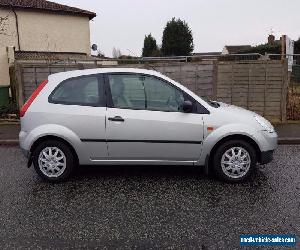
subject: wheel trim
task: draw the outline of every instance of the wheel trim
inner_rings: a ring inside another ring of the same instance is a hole
[[[62,175],[64,172],[66,168],[66,157],[62,150],[56,147],[46,147],[40,152],[38,160],[38,163],[40,171],[46,176],[52,178],[56,178]]]
[[[222,155],[221,162],[221,167],[224,174],[229,177],[235,179],[240,178],[246,175],[249,171],[251,164],[251,159],[250,155],[247,150],[241,147],[231,147]]]

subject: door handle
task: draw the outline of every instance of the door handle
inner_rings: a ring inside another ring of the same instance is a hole
[[[118,116],[114,116],[116,117],[109,117],[108,119],[109,121],[113,121],[124,122],[125,121],[122,117]]]

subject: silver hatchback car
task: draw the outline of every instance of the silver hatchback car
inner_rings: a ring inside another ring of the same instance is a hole
[[[277,135],[272,125],[265,119],[257,114],[238,107],[218,102],[206,101],[178,83],[157,72],[139,69],[111,68],[102,68],[53,74],[45,81],[41,83],[20,111],[21,123],[21,130],[19,136],[20,146],[24,154],[28,159],[28,166],[34,165],[36,172],[43,178],[49,181],[57,182],[67,179],[76,165],[142,164],[169,165],[187,165],[204,166],[207,171],[212,170],[220,179],[231,182],[239,182],[248,177],[257,163],[266,164],[272,160],[273,151],[277,146]]]

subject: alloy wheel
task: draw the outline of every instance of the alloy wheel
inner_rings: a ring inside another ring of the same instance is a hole
[[[231,178],[240,178],[247,174],[250,168],[251,164],[251,159],[249,154],[248,151],[241,147],[233,147],[225,151],[226,152],[222,155],[221,162],[221,166],[224,173],[226,175]]]
[[[41,171],[45,176],[54,178],[58,177],[63,174],[66,168],[66,157],[63,151],[56,147],[46,147],[40,152],[38,160],[39,167]]]

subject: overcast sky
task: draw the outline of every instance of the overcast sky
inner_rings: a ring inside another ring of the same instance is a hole
[[[91,42],[97,44],[102,52],[107,56],[111,56],[113,47],[120,48],[122,54],[128,54],[140,56],[142,50],[144,35],[151,33],[160,45],[163,29],[167,21],[174,17],[184,19],[189,25],[193,32],[194,42],[195,48],[194,52],[200,52],[221,51],[224,45],[233,45],[248,44],[253,45],[266,42],[267,37],[272,27],[277,38],[282,34],[287,34],[293,39],[300,37],[300,0],[186,0],[51,0],[56,2],[89,10],[97,13],[97,17],[91,22]]]

